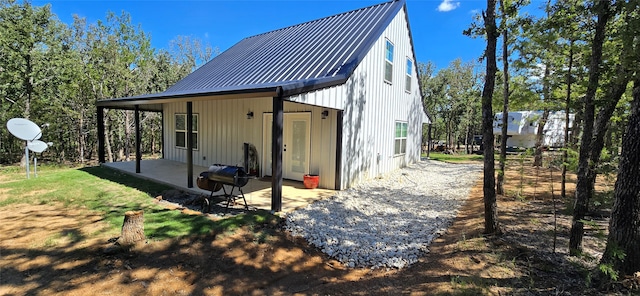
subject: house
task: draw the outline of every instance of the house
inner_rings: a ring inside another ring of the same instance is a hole
[[[543,114],[543,111],[517,111],[513,112],[508,112],[507,141],[507,147],[513,147],[530,148],[535,147],[536,138],[538,131],[539,122]],[[543,129],[543,146],[550,147],[562,147],[564,143],[565,124],[566,120],[564,111],[550,112],[546,123]],[[497,113],[494,118],[493,131],[494,135],[501,135],[503,112]],[[571,130],[575,114],[569,114],[569,134]]]
[[[190,167],[186,177],[189,188],[193,186],[193,164],[207,166],[216,163],[236,165],[242,163],[244,142],[253,145],[257,154],[257,174],[272,177],[272,210],[281,210],[282,179],[301,180],[306,173],[320,175],[320,187],[340,190],[419,160],[423,123],[431,123],[423,108],[415,57],[405,0],[398,0],[379,4],[245,38],[162,93],[98,101],[97,106],[100,162],[104,164],[104,131],[103,114],[105,108],[144,110],[155,110],[163,114],[164,158],[183,162]],[[139,173],[140,152],[137,148],[136,169]]]

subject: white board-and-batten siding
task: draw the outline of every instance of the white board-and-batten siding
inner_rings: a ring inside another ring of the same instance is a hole
[[[250,143],[256,146],[262,176],[272,174],[264,171],[264,157],[272,157],[264,154],[263,135],[264,131],[263,122],[263,115],[272,112],[273,98],[254,98],[247,99],[199,101],[193,102],[193,113],[198,115],[198,147],[193,152],[193,159],[194,165],[207,167],[215,163],[243,166],[243,143]],[[293,103],[284,101],[284,113],[294,113],[307,112],[311,113],[311,132],[310,136],[311,144],[309,173],[321,175],[319,186],[325,188],[335,188],[336,138],[336,111],[331,111],[326,119],[322,119],[323,108],[308,105]],[[164,118],[165,158],[186,163],[186,148],[176,147],[175,124],[175,114],[186,114],[186,103],[172,103],[163,105]],[[253,112],[254,116],[251,120],[247,118],[247,112]]]
[[[378,176],[419,160],[421,151],[422,129],[424,114],[418,82],[416,61],[413,52],[405,10],[401,9],[358,66],[345,84],[307,93],[289,99],[293,101],[343,110],[342,165],[342,188],[347,188],[358,182]],[[395,133],[395,121],[408,122],[406,154],[394,155]],[[386,39],[394,45],[393,75],[391,84],[384,81]],[[407,57],[412,61],[411,92],[405,92]]]
[[[320,188],[336,188],[336,175],[340,172],[339,188],[346,189],[361,181],[376,177],[419,160],[424,114],[418,82],[415,57],[413,53],[405,10],[401,9],[357,67],[345,84],[285,98],[284,113],[311,112],[311,144],[309,173],[320,175]],[[263,175],[263,159],[272,155],[264,155],[264,143],[271,143],[263,141],[263,114],[272,112],[272,98],[199,101],[193,102],[193,112],[199,116],[198,136],[199,142],[198,149],[193,152],[194,165],[207,166],[216,163],[242,166],[243,156],[242,145],[246,142],[256,145]],[[186,113],[186,103],[164,104],[165,158],[186,163],[186,149],[175,147],[175,113]],[[406,122],[408,126],[406,153],[394,155],[396,121]],[[394,44],[393,76],[391,84],[384,81],[386,39]],[[336,156],[337,134],[337,110],[343,110],[342,143],[342,155]],[[407,58],[412,61],[411,92],[405,92],[405,78]],[[336,171],[336,157],[341,157],[342,171]],[[327,119],[321,119],[324,110],[330,111]],[[249,111],[254,113],[254,119],[246,119]]]

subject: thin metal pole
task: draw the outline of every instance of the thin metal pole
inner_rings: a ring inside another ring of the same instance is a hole
[[[29,155],[28,143],[26,140],[25,142],[25,155],[26,171],[26,175],[27,179],[30,179],[30,171],[29,162],[30,164]]]

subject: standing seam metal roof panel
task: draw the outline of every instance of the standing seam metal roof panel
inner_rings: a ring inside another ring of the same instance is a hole
[[[221,93],[248,92],[281,86],[289,95],[344,83],[398,12],[405,6],[405,0],[395,0],[272,31],[245,38],[184,78],[162,93],[113,100],[131,100],[138,99],[151,100],[155,98],[202,95]]]

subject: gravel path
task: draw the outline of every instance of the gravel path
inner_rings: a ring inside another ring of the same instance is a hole
[[[482,164],[452,164],[429,160],[417,163],[339,193],[334,197],[316,202],[287,215],[285,226],[293,235],[302,237],[325,253],[350,267],[367,267],[376,268],[385,267],[402,268],[416,262],[422,254],[428,252],[427,246],[448,227],[456,216],[458,209],[466,199],[475,182],[479,180]]]

